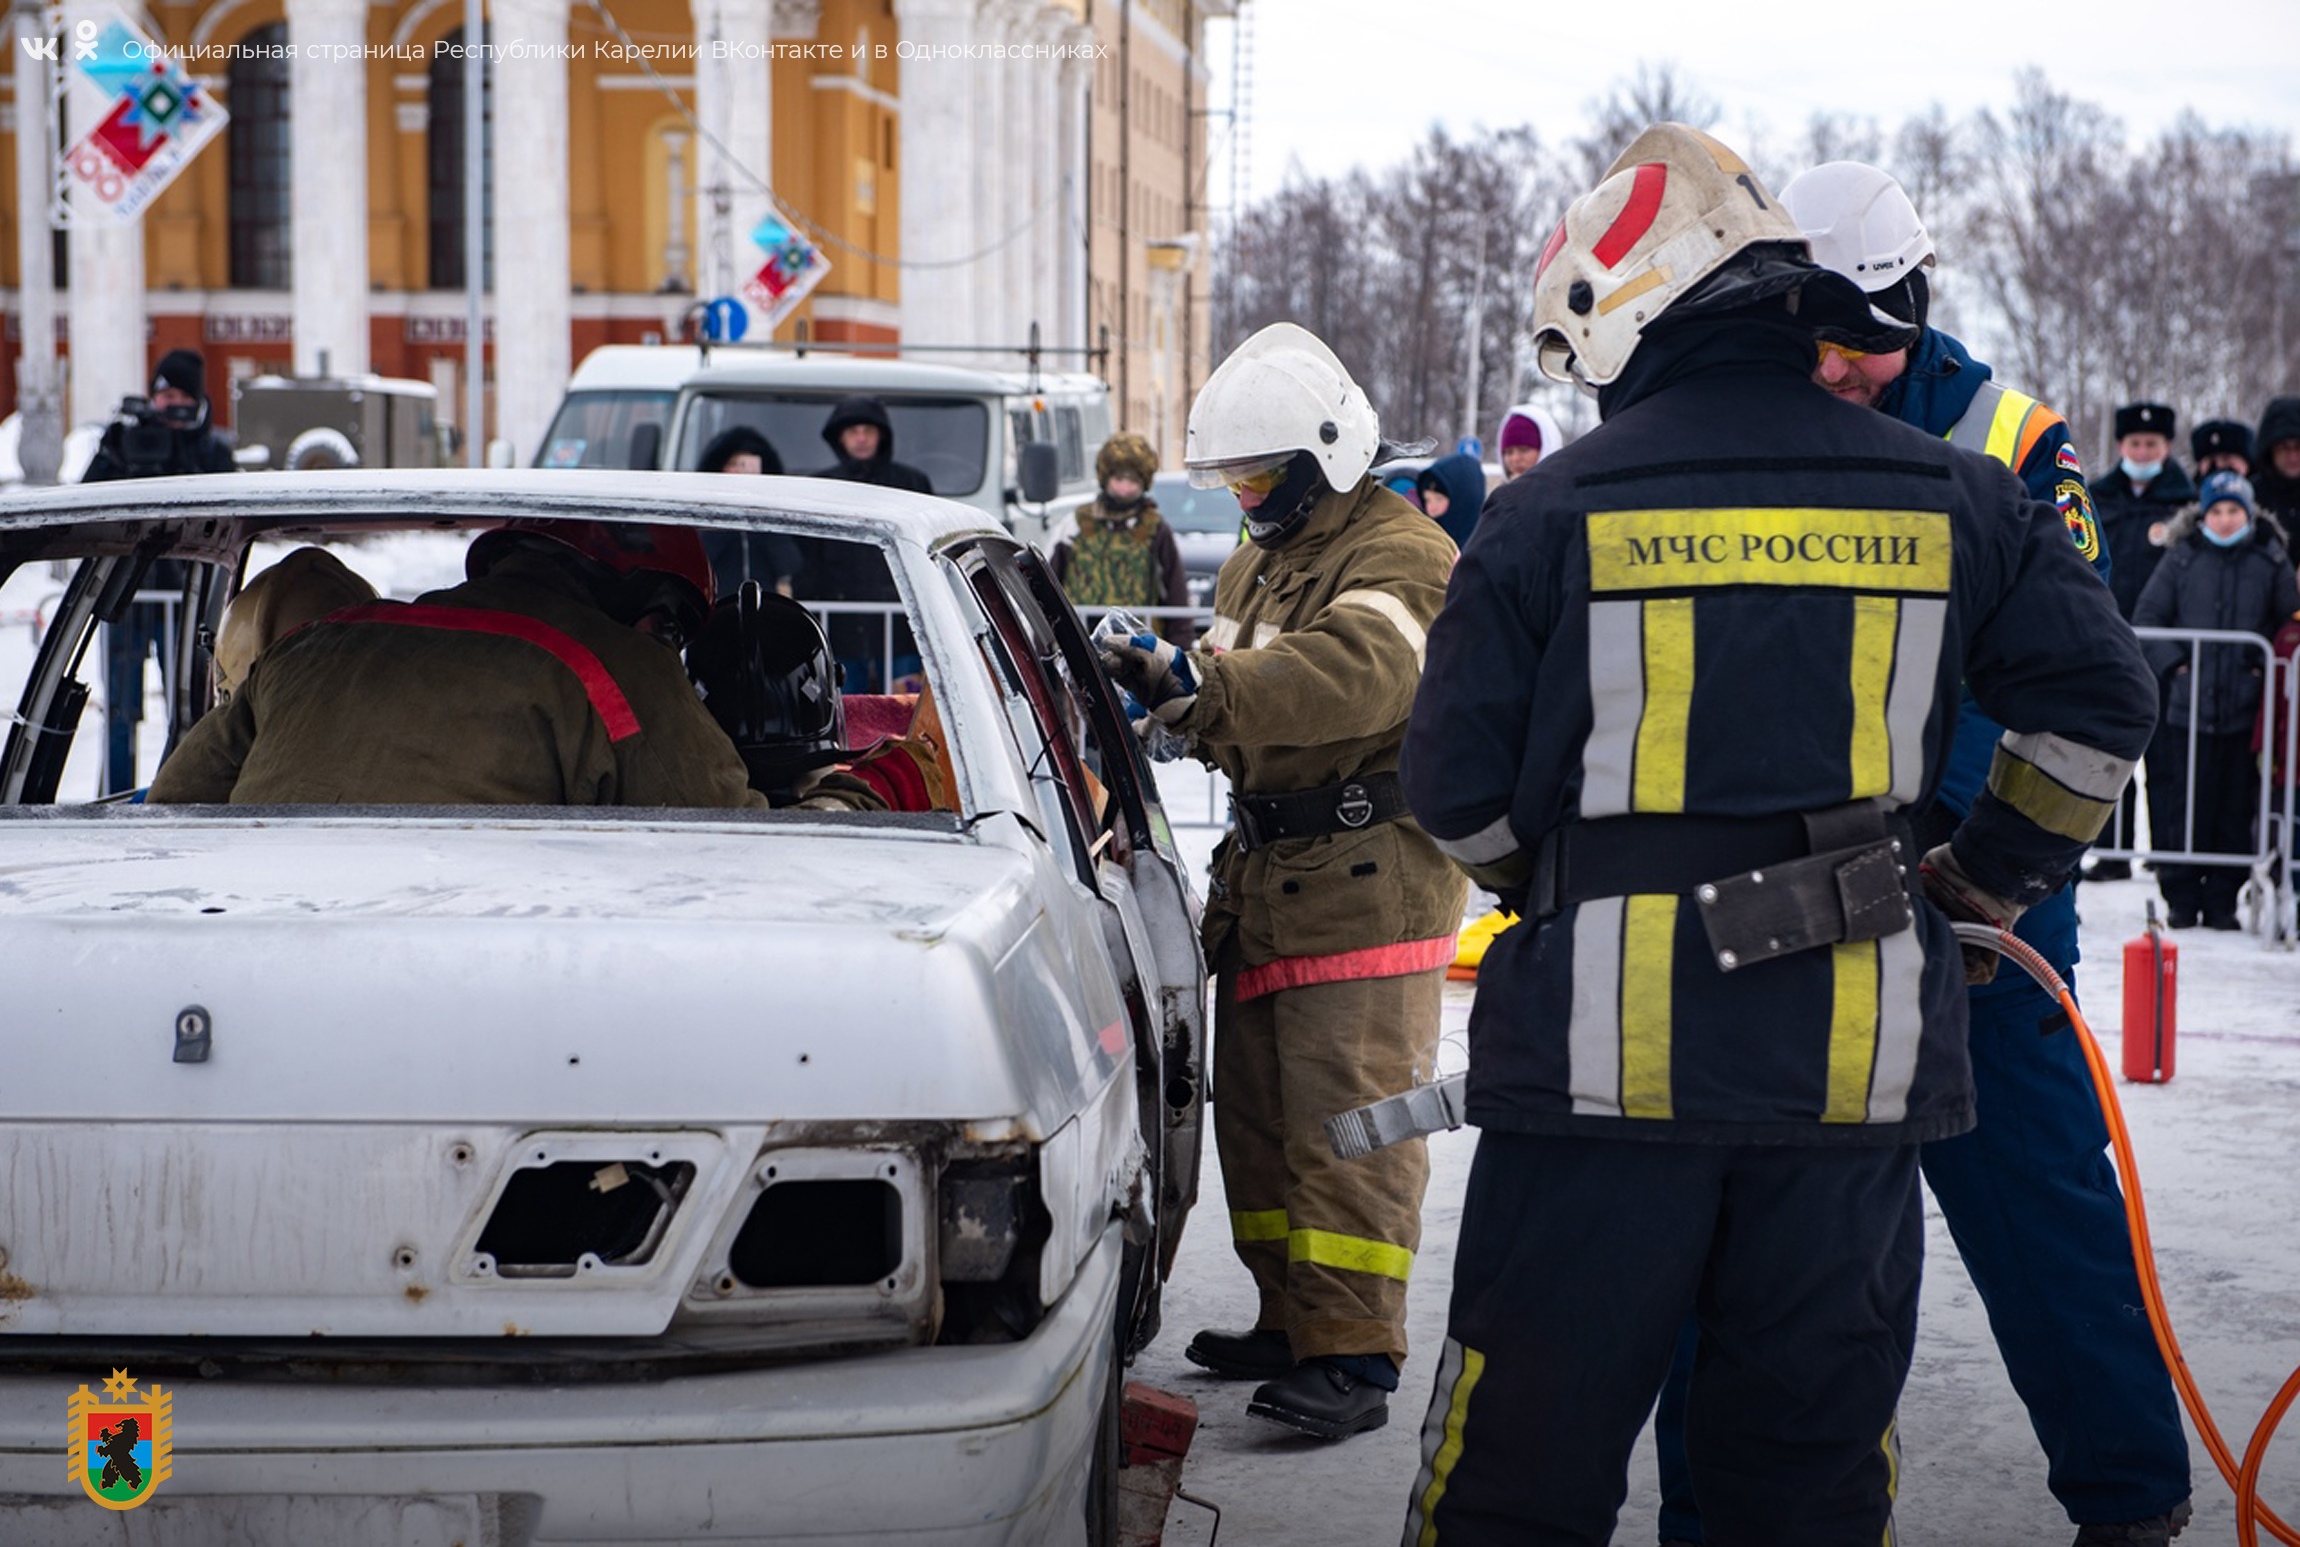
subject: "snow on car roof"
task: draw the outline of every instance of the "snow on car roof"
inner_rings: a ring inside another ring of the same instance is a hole
[[[268,523],[331,515],[477,523],[516,516],[743,524],[766,518],[795,529],[835,527],[835,535],[930,546],[956,536],[1001,532],[978,509],[955,501],[838,480],[619,470],[427,469],[235,474],[127,481],[18,491],[0,499],[0,532],[99,519],[143,521],[205,517],[252,518]]]

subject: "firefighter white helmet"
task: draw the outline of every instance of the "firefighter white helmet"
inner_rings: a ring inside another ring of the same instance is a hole
[[[1617,158],[1597,187],[1574,201],[1543,251],[1534,289],[1536,363],[1547,377],[1593,390],[1618,379],[1650,323],[1670,309],[1713,311],[1783,296],[1800,320],[1855,347],[1879,350],[1905,346],[1914,331],[1873,312],[1850,285],[1811,264],[1806,236],[1738,155],[1710,135],[1681,123],[1651,125]]]
[[[1302,451],[1317,458],[1328,486],[1340,491],[1353,487],[1373,464],[1379,437],[1378,419],[1369,401],[1331,349],[1308,330],[1281,321],[1262,328],[1237,347],[1213,372],[1192,403],[1187,423],[1185,461],[1191,484],[1210,489],[1276,466]]]
[[[1888,174],[1873,166],[1853,161],[1831,161],[1801,172],[1780,190],[1781,204],[1810,240],[1814,261],[1856,282],[1864,291],[1875,293],[1898,283],[1914,269],[1934,263],[1935,247],[1905,190]]]

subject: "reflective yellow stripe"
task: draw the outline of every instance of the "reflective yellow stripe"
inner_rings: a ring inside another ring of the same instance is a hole
[[[1626,1117],[1667,1119],[1672,1116],[1670,1068],[1671,1061],[1673,941],[1679,898],[1668,895],[1637,895],[1626,899],[1621,981],[1621,1108]]]
[[[1887,1463],[1886,1496],[1889,1504],[1897,1500],[1902,1460],[1897,1434],[1897,1414],[1889,1422],[1880,1446]],[[1881,1547],[1897,1547],[1897,1536],[1893,1517],[1889,1514],[1881,1540]]]
[[[2000,397],[1993,413],[1984,447],[1984,454],[2009,468],[2014,467],[2020,427],[2037,404],[2035,400],[2008,389]]]
[[[1858,1123],[1866,1120],[1878,1025],[1879,950],[1874,940],[1832,946],[1833,998],[1828,1060],[1827,1101],[1821,1121],[1838,1123]]]
[[[1286,1240],[1288,1233],[1289,1220],[1285,1209],[1257,1211],[1231,1211],[1231,1218],[1234,1240],[1241,1242],[1272,1242]]]
[[[2033,764],[2010,753],[2001,743],[1993,758],[1987,786],[1991,792],[2045,830],[2070,839],[2087,842],[2096,838],[2116,806],[2115,800],[2100,801],[2074,792]]]
[[[1451,1470],[1456,1465],[1463,1449],[1467,1406],[1486,1362],[1482,1353],[1466,1346],[1461,1348],[1461,1366],[1446,1407],[1442,1440],[1429,1461],[1430,1482],[1418,1501],[1423,1524],[1417,1539],[1417,1547],[1436,1547],[1438,1536],[1434,1513],[1447,1488]]]
[[[1649,600],[1643,608],[1644,704],[1637,735],[1634,763],[1632,810],[1643,812],[1683,812],[1689,713],[1694,681],[1694,615],[1690,597]]]
[[[1889,794],[1893,783],[1891,732],[1887,713],[1900,604],[1890,597],[1856,596],[1853,600],[1853,629],[1849,676],[1852,718],[1849,801]]]
[[[1585,519],[1593,592],[1662,591],[1693,587],[1769,585],[1946,594],[1951,586],[1950,516],[1937,511],[1806,508],[1633,509],[1592,513]]]
[[[1391,1278],[1402,1282],[1409,1279],[1414,1254],[1410,1250],[1389,1243],[1318,1230],[1294,1229],[1287,1234],[1289,1262],[1307,1262],[1315,1265]]]

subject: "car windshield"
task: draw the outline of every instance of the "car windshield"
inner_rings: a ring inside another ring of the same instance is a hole
[[[1237,534],[1243,516],[1236,499],[1227,489],[1198,489],[1191,486],[1183,474],[1161,474],[1154,480],[1152,493],[1161,515],[1180,532]]]
[[[536,465],[550,468],[655,466],[654,457],[645,455],[646,447],[634,447],[633,434],[641,425],[655,425],[657,436],[667,421],[675,392],[668,390],[625,389],[575,392],[567,395],[545,438]],[[643,452],[641,461],[631,459],[635,448]]]
[[[789,475],[814,475],[830,470],[838,460],[821,433],[834,407],[848,394],[835,392],[767,391],[737,393],[716,391],[697,396],[686,415],[671,468],[692,470],[700,466],[703,453],[715,437],[732,426],[745,426],[764,434]],[[989,405],[971,398],[880,394],[893,428],[893,460],[923,471],[936,495],[964,497],[975,493],[984,483],[990,431]]]
[[[263,523],[239,550],[208,550],[197,558],[156,557],[139,572],[119,556],[117,529],[59,529],[0,535],[0,638],[0,691],[12,705],[37,701],[38,737],[15,726],[0,766],[24,776],[5,798],[12,803],[73,805],[124,797],[139,800],[191,718],[215,712],[212,676],[245,679],[257,658],[308,620],[363,606],[370,596],[402,603],[461,586],[473,541],[501,519],[441,509],[424,530],[404,518],[377,520],[348,509]],[[911,727],[927,671],[888,550],[875,543],[758,527],[697,527],[722,598],[754,579],[775,607],[787,595],[822,625],[845,716],[845,746],[861,750]],[[361,648],[381,642],[385,656],[420,630],[370,630]],[[364,682],[398,680],[364,656],[342,670]],[[222,599],[236,570],[246,602]],[[10,569],[11,547],[41,555]],[[393,610],[376,622],[410,621],[411,613]],[[700,658],[688,651],[687,670],[702,677]],[[442,804],[435,796],[409,796],[414,804]]]

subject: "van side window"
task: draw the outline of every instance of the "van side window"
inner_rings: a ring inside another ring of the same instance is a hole
[[[1057,407],[1054,412],[1061,480],[1066,484],[1085,480],[1088,476],[1085,444],[1080,411],[1077,407]]]

